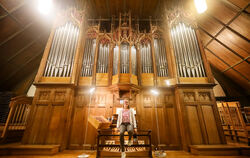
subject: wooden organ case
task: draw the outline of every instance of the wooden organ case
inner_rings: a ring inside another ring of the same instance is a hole
[[[89,115],[109,117],[116,113],[117,109],[122,107],[120,100],[124,98],[130,98],[131,107],[135,109],[139,129],[152,129],[152,144],[168,149],[183,149],[188,150],[188,145],[201,144],[223,144],[225,141],[212,89],[214,81],[199,38],[199,34],[195,25],[184,18],[175,18],[168,16],[166,21],[160,24],[153,20],[143,21],[132,17],[130,13],[125,13],[113,18],[109,21],[89,21],[84,18],[84,13],[72,9],[57,18],[50,34],[39,69],[34,82],[37,88],[33,101],[30,118],[22,142],[26,144],[60,144],[62,149],[81,149],[85,147],[94,147],[96,143],[96,131],[87,121]],[[159,90],[159,95],[155,96],[150,92],[152,88]],[[88,92],[91,87],[95,87],[95,91],[92,95]],[[102,29],[108,26],[109,29]]]

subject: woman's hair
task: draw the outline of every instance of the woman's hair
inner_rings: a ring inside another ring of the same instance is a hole
[[[129,103],[129,100],[128,99],[124,99],[123,104],[123,109],[126,101],[127,102]],[[130,105],[128,103],[128,109],[130,109]]]

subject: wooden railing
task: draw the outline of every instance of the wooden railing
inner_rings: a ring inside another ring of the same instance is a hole
[[[249,124],[247,119],[244,119],[243,114],[247,112],[247,108],[242,109],[239,104],[239,102],[219,102],[217,104],[220,115],[221,120],[223,129],[228,142],[233,143],[242,143],[250,145],[250,124]]]
[[[30,111],[30,107],[32,103],[33,97],[22,96],[19,96],[12,98],[9,105],[10,110],[5,124],[4,125],[2,129],[1,140],[4,140],[7,136],[10,131],[24,131],[26,127],[26,124],[28,116]]]

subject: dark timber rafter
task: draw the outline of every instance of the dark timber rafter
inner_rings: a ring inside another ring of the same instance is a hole
[[[211,50],[208,48],[204,48],[207,50],[211,53],[221,61],[229,67],[228,69],[227,67],[227,69],[222,72],[224,72],[230,69],[233,69],[235,71],[242,77],[248,81],[249,81],[245,76],[235,69],[232,67],[236,65],[231,66],[218,56]]]
[[[204,46],[206,47],[215,39],[216,39],[217,36],[225,29],[227,28],[224,26],[229,26],[234,20],[240,16],[242,12],[245,12],[243,11],[249,7],[249,4],[246,6],[237,13],[226,25],[224,25],[222,29]]]
[[[1,15],[0,20],[8,16],[8,15],[13,13],[21,8],[28,3],[26,2],[25,2],[21,4],[10,11],[7,11],[7,9],[3,8],[3,4],[2,6],[0,2],[0,6],[6,13],[7,14],[2,16]]]
[[[5,39],[4,41],[0,43],[0,47],[4,44],[6,43],[15,37],[23,32],[27,29],[31,27],[34,23],[32,22],[28,24],[25,26],[25,27],[11,35],[7,38],[6,37],[6,41]]]
[[[41,51],[32,57],[26,62],[22,65],[16,68],[16,70],[11,73],[9,73],[11,74],[7,76],[1,83],[1,85],[4,85],[6,81],[7,81],[11,78],[17,73],[22,70],[24,66],[25,66],[36,59],[41,56],[44,50],[42,48],[42,51]]]
[[[4,63],[1,63],[1,67],[3,67],[17,56],[24,51],[30,47],[41,38],[42,34],[39,34],[41,35],[37,35],[39,36],[32,41],[26,45],[18,51],[12,56]]]
[[[216,41],[229,50],[237,56],[243,60],[245,59],[235,51],[223,43],[215,37],[213,36],[204,29],[201,27],[198,28],[200,29],[213,39],[210,40],[215,40]],[[204,47],[207,48],[207,45]]]
[[[247,62],[247,61],[250,57],[249,55],[248,57],[247,57],[243,60],[240,61],[226,69],[227,70],[222,71],[223,73],[229,70],[229,69],[234,67],[245,61]]]
[[[212,18],[212,19],[216,21],[231,31],[236,34],[240,37],[248,42],[250,42],[250,40],[238,32],[233,29],[229,26],[225,24],[220,20],[208,13],[207,15]]]
[[[24,27],[24,25],[14,16],[0,3],[0,7],[7,13],[6,18],[9,14],[10,17],[22,27]],[[3,18],[2,16],[1,18]]]

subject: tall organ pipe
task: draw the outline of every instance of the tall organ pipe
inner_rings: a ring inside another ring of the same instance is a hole
[[[199,45],[197,40],[196,35],[194,30],[190,28],[191,30],[192,39],[194,40],[191,40],[195,42],[195,49],[196,47],[195,51],[198,55],[198,60],[201,62],[199,64],[201,68],[202,72],[202,77],[205,77],[206,75],[205,70],[202,59],[200,50]]]
[[[83,61],[82,68],[81,76],[86,77],[92,76],[94,60],[95,51],[96,47],[96,39],[87,39],[85,45]]]
[[[151,48],[149,43],[147,44],[141,44],[140,47],[141,65],[142,67],[142,73],[153,73],[152,58]]]
[[[98,61],[97,64],[97,73],[108,73],[108,64],[109,50],[109,46],[110,48],[109,44],[103,45],[104,44],[100,44],[99,47]]]
[[[77,42],[79,35],[79,33],[75,33],[75,32],[79,32],[79,28],[75,26],[70,22],[68,22],[63,26],[59,26],[61,27],[56,28],[52,44],[47,61],[45,68],[45,70],[43,76],[48,77],[68,77],[72,74],[66,72],[71,70],[67,69],[69,68],[72,69],[73,65],[73,60],[75,53],[75,49],[71,49],[71,47],[77,48]]]
[[[171,36],[174,48],[174,53],[175,53],[178,72],[179,77],[206,77],[205,71],[203,63],[201,56],[201,54],[194,29],[190,26],[188,26],[183,23],[179,23],[171,28]]]
[[[165,77],[168,76],[168,70],[167,61],[165,45],[163,39],[154,39],[155,56],[156,58],[157,75],[157,76],[161,77]]]
[[[71,53],[71,57],[69,62],[72,64],[69,64],[68,72],[71,76],[73,70],[74,56],[75,55]],[[78,41],[78,38],[74,38],[73,48],[72,52],[76,52],[77,45]],[[77,37],[79,36],[79,32],[80,32],[78,28],[76,26],[75,29],[74,36]]]
[[[113,56],[113,75],[116,75],[118,72],[118,59],[119,47],[117,46],[115,46]]]
[[[121,50],[120,63],[121,73],[129,73],[129,44],[125,43],[122,43],[121,46]]]
[[[132,46],[131,49],[131,58],[132,70],[132,74],[137,75],[137,61],[136,58],[137,60],[137,56],[136,52],[137,54],[135,46]]]

